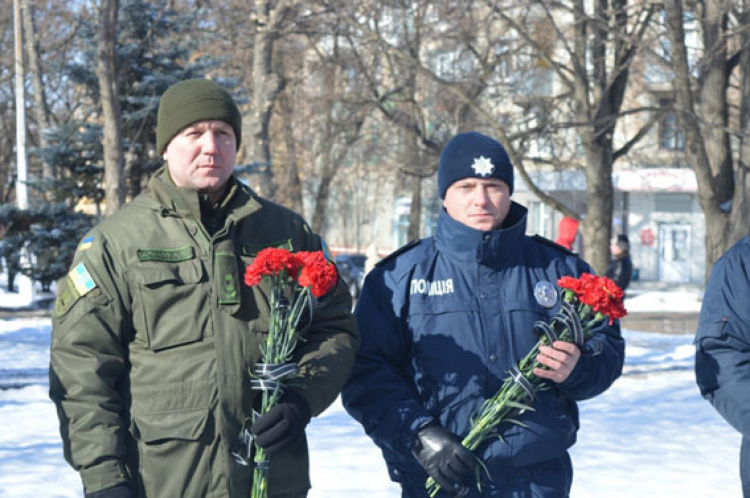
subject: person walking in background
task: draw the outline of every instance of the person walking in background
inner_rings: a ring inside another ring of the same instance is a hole
[[[706,286],[696,334],[695,375],[701,394],[721,415],[724,419],[742,435],[740,454],[740,478],[744,498],[750,498],[750,301],[750,236],[745,236],[728,250],[713,266]]]
[[[575,442],[579,423],[576,402],[603,393],[621,373],[625,349],[618,322],[602,325],[592,340],[601,354],[583,357],[577,345],[561,340],[540,348],[538,360],[550,370],[535,369],[535,373],[548,381],[550,388],[540,391],[534,409],[517,415],[518,424],[501,424],[497,435],[472,454],[459,443],[469,430],[471,417],[502,385],[511,367],[531,350],[538,339],[532,328],[535,320],[549,321],[560,306],[553,286],[562,275],[577,276],[592,270],[581,258],[549,240],[525,235],[527,210],[511,200],[514,183],[513,167],[505,150],[495,139],[476,132],[456,135],[441,152],[438,170],[438,185],[442,203],[436,235],[405,246],[379,262],[366,279],[355,313],[359,324],[362,342],[351,376],[342,393],[343,405],[382,450],[391,479],[401,484],[403,498],[426,497],[425,481],[430,475],[442,488],[438,496],[462,495],[477,497],[476,473],[490,475],[481,497],[564,497],[570,493],[573,470],[567,449]]]
[[[610,244],[611,260],[605,272],[605,276],[611,279],[625,292],[630,283],[632,277],[633,269],[632,261],[629,252],[629,241],[627,235],[621,234],[613,238]]]
[[[241,115],[232,97],[214,81],[195,79],[175,83],[160,97],[155,142],[167,165],[153,175],[145,192],[93,229],[79,244],[69,275],[60,281],[53,313],[50,371],[50,398],[56,403],[66,460],[81,475],[86,498],[250,497],[253,468],[235,461],[236,445],[245,418],[250,416],[259,399],[249,373],[258,361],[270,326],[266,290],[241,284],[244,269],[265,247],[282,247],[295,251],[320,251],[325,245],[299,215],[261,198],[232,175],[241,138]],[[294,358],[301,373],[276,406],[255,421],[250,430],[270,458],[269,497],[305,497],[309,486],[307,445],[304,432],[307,422],[333,402],[348,376],[359,341],[348,289],[340,282],[319,300],[312,316],[308,314]]]

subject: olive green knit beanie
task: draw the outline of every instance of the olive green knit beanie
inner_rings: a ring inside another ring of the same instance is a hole
[[[182,129],[198,121],[209,120],[219,120],[231,125],[235,133],[238,150],[241,142],[242,119],[238,108],[231,95],[216,82],[205,79],[191,79],[178,82],[167,89],[161,97],[157,116],[156,135],[157,150],[161,154],[173,137],[179,133]]]

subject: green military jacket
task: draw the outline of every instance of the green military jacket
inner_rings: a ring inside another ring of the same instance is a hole
[[[257,391],[250,390],[250,371],[260,357],[260,344],[268,333],[268,286],[250,287],[243,283],[243,272],[259,250],[271,246],[310,251],[321,250],[321,240],[298,215],[259,197],[233,178],[221,207],[227,216],[212,236],[201,223],[198,194],[193,190],[174,186],[163,168],[151,179],[148,190],[92,230],[81,242],[68,276],[60,282],[53,317],[50,374],[50,396],[57,406],[66,459],[81,475],[87,494],[128,481],[141,497],[249,497],[253,470],[235,462],[230,451],[255,403]],[[301,374],[293,387],[310,405],[313,415],[319,414],[334,401],[348,376],[359,341],[348,292],[341,282],[320,301],[295,351]],[[272,458],[269,479],[270,495],[304,492],[310,487],[307,442],[302,441]]]

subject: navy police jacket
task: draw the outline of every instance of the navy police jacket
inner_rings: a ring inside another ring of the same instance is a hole
[[[379,263],[367,277],[355,312],[361,332],[361,344],[352,374],[342,393],[344,406],[382,450],[393,481],[428,477],[409,451],[418,428],[433,420],[462,438],[469,432],[471,416],[500,388],[510,368],[531,350],[538,340],[532,326],[537,319],[549,321],[559,308],[559,301],[547,309],[534,299],[535,284],[545,281],[555,284],[562,275],[577,276],[592,269],[573,253],[543,238],[525,236],[527,209],[513,202],[504,229],[481,232],[455,221],[444,211],[440,214],[437,235],[403,248]],[[579,422],[576,402],[603,393],[621,373],[624,357],[624,345],[617,320],[612,327],[604,323],[591,340],[601,352],[596,356],[583,356],[567,380],[539,393],[533,410],[515,417],[523,426],[506,422],[499,427],[502,438],[493,438],[475,451],[490,471],[528,465],[563,456],[575,440]]]
[[[750,357],[750,237],[745,236],[727,251],[714,265],[705,289],[696,336],[695,370],[697,383],[702,394],[729,423],[743,435],[743,452],[750,452]],[[741,470],[742,481],[750,484],[750,464]]]

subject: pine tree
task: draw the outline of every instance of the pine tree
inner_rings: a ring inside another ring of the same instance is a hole
[[[53,203],[22,213],[12,213],[34,221],[23,230],[16,230],[2,249],[9,267],[9,277],[20,271],[41,282],[43,290],[49,290],[51,282],[65,275],[81,236],[101,217],[101,206],[104,199],[102,133],[100,117],[98,80],[95,73],[96,43],[95,18],[82,11],[78,59],[67,66],[65,75],[87,96],[91,106],[76,112],[75,117],[60,125],[44,130],[49,146],[31,150],[59,172],[58,178],[45,180],[31,179],[29,186],[42,192]],[[199,37],[192,36],[199,18],[199,11],[181,14],[171,8],[168,1],[123,0],[120,4],[118,19],[117,67],[121,101],[128,190],[131,198],[139,193],[144,176],[149,176],[161,163],[155,144],[156,111],[161,94],[172,84],[186,78],[199,77],[214,61],[196,54]],[[20,268],[18,251],[22,246],[29,250],[31,266]]]

